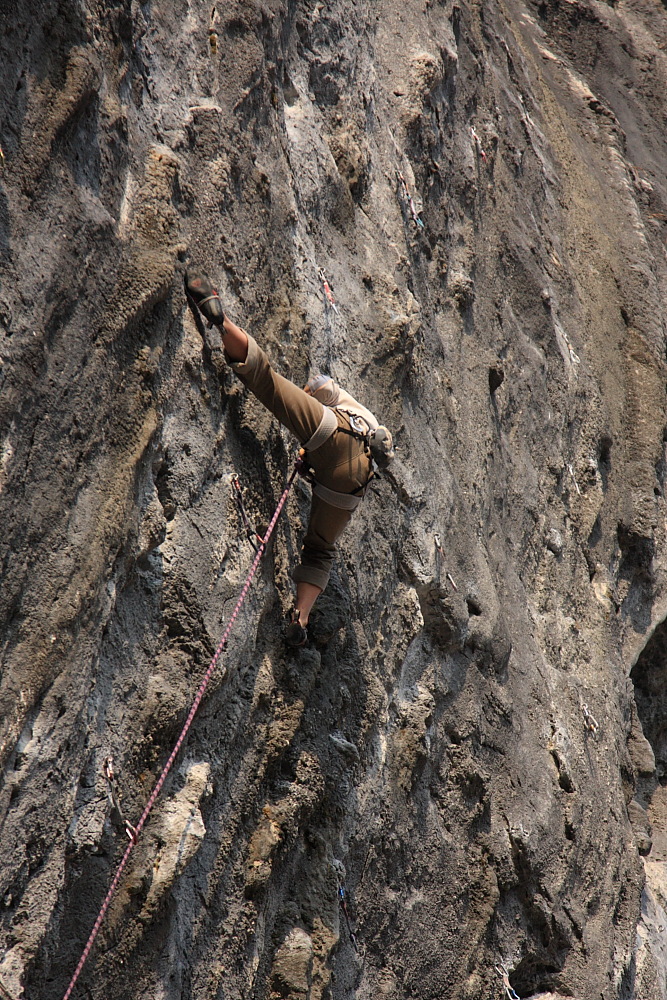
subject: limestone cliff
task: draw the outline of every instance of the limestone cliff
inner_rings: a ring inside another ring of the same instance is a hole
[[[123,822],[135,823],[178,734],[254,555],[232,500],[231,477],[238,473],[252,520],[265,526],[291,467],[295,443],[228,372],[220,378],[182,291],[185,266],[205,267],[218,283],[228,314],[255,334],[281,372],[301,383],[314,370],[327,370],[396,431],[394,473],[369,494],[344,537],[310,648],[289,653],[280,637],[310,489],[299,482],[184,747],[128,865],[73,996],[97,998],[350,998],[481,1000],[504,995],[499,962],[520,999],[667,1000],[667,501],[667,253],[667,8],[662,0],[208,0],[28,0],[21,6],[2,0],[0,19],[0,761],[0,995],[48,1000],[63,996],[127,842]],[[337,310],[324,297],[321,271],[331,286]]]

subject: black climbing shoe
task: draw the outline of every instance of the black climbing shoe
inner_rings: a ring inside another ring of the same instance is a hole
[[[298,610],[293,610],[291,617],[291,621],[286,631],[285,638],[287,645],[297,648],[305,645],[308,638],[307,629],[300,623]]]
[[[212,325],[221,326],[225,318],[221,300],[217,291],[205,275],[187,272],[185,276],[185,282],[187,293],[197,306],[206,320]]]

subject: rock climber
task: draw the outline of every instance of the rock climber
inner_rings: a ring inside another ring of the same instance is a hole
[[[237,376],[263,404],[299,441],[305,454],[303,463],[312,470],[313,494],[309,520],[303,543],[300,562],[293,572],[296,588],[296,602],[286,634],[287,644],[300,647],[307,642],[307,627],[312,606],[327,585],[334,557],[336,542],[362,499],[373,472],[373,462],[369,441],[375,436],[384,454],[392,455],[391,436],[371,412],[336,384],[331,377],[321,374],[313,375],[303,390],[273,370],[267,356],[254,339],[225,315],[219,294],[206,275],[189,272],[185,279],[187,292],[207,322],[219,330],[225,359]]]

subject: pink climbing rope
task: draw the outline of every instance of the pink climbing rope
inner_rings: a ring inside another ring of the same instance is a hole
[[[225,648],[228,637],[246,597],[260,561],[288,495],[299,468],[298,459],[289,479],[257,552],[235,607],[218,646],[209,665],[192,704],[190,711],[176,743],[158,779],[141,816],[130,837],[130,841],[119,864],[113,879],[63,999],[68,1000],[80,975],[105,916],[132,850],[137,844],[139,835],[162,788],[177,755],[185,739],[218,661]]]

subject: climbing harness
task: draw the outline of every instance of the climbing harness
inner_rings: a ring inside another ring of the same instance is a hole
[[[359,948],[357,942],[356,936],[353,931],[350,918],[347,907],[347,894],[345,889],[343,886],[339,886],[338,892],[339,902],[345,918],[351,942],[356,952],[359,953]]]
[[[323,289],[326,301],[333,311],[338,314],[339,310],[327,279],[323,269],[319,267],[318,272],[318,276],[323,286]]]
[[[312,484],[313,494],[336,508],[344,510],[353,511],[358,507],[363,498],[363,493],[351,493],[347,494],[332,490],[315,480]]]
[[[265,534],[257,551],[234,609],[218,646],[208,667],[195,697],[184,725],[176,743],[156,783],[137,824],[133,829],[133,834],[120,862],[63,999],[68,1000],[80,975],[98,933],[132,851],[171,769],[177,755],[185,739],[221,655],[226,648],[229,635],[247,595],[263,554],[269,541],[298,471],[297,461],[285,487]]]
[[[246,530],[246,537],[251,544],[256,554],[262,541],[262,537],[252,526],[245,507],[238,475],[234,474],[231,479],[234,499],[242,521]]]
[[[318,482],[313,471],[308,464],[306,450],[301,447],[297,461],[298,473],[311,485],[313,493],[329,504],[339,509],[354,511],[363,499],[366,487],[360,487],[358,491],[351,493],[343,493],[332,490]]]
[[[335,414],[331,408],[325,405],[323,409],[322,417],[318,426],[311,437],[303,446],[305,452],[313,451],[322,446],[338,428],[338,422]]]
[[[500,976],[502,980],[504,989],[506,994],[507,1000],[521,1000],[521,999],[514,990],[509,981],[509,972],[504,963],[495,966],[495,970]]]

